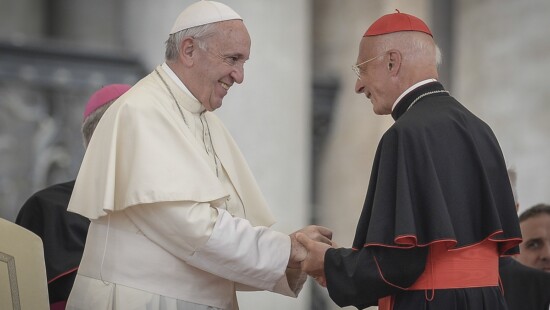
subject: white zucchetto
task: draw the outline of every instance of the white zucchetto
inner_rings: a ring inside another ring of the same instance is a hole
[[[192,4],[182,11],[176,20],[169,34],[173,34],[182,30],[202,25],[218,22],[229,20],[242,20],[242,17],[227,5],[213,1],[202,0]]]

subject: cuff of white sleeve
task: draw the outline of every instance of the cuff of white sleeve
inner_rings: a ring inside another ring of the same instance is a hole
[[[290,254],[290,240],[289,236],[265,227],[253,227],[247,220],[231,216],[227,211],[219,209],[219,214],[211,236],[204,246],[200,247],[192,256],[187,259],[187,263],[203,270],[232,281],[266,290],[272,291],[284,275]]]
[[[295,269],[287,268],[284,276],[278,281],[276,285],[272,291],[277,293],[291,297],[297,297],[303,286],[308,276],[299,269]]]

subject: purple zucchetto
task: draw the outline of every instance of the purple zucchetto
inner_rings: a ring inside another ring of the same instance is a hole
[[[103,87],[94,93],[90,98],[85,107],[83,118],[85,119],[93,112],[100,107],[116,99],[122,95],[133,86],[126,84],[111,84]]]

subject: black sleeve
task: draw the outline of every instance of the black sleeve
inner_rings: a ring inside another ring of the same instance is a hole
[[[341,307],[352,305],[360,309],[377,304],[379,298],[394,294],[412,285],[424,270],[428,253],[428,247],[405,249],[382,247],[367,247],[357,251],[343,248],[337,249],[330,249],[326,252],[324,265],[328,291],[332,300]]]
[[[42,219],[44,217],[43,213],[43,209],[41,207],[41,199],[33,195],[26,201],[19,211],[15,221],[15,223],[31,231],[36,234],[43,239],[44,234],[43,229],[44,229]]]

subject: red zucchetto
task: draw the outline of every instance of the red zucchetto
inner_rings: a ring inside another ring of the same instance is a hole
[[[397,10],[396,9],[397,13],[388,14],[381,17],[372,24],[367,30],[364,35],[364,37],[369,36],[373,36],[386,34],[395,32],[406,31],[414,31],[423,32],[433,37],[432,33],[426,24],[420,19],[414,16],[408,14],[402,13]]]

